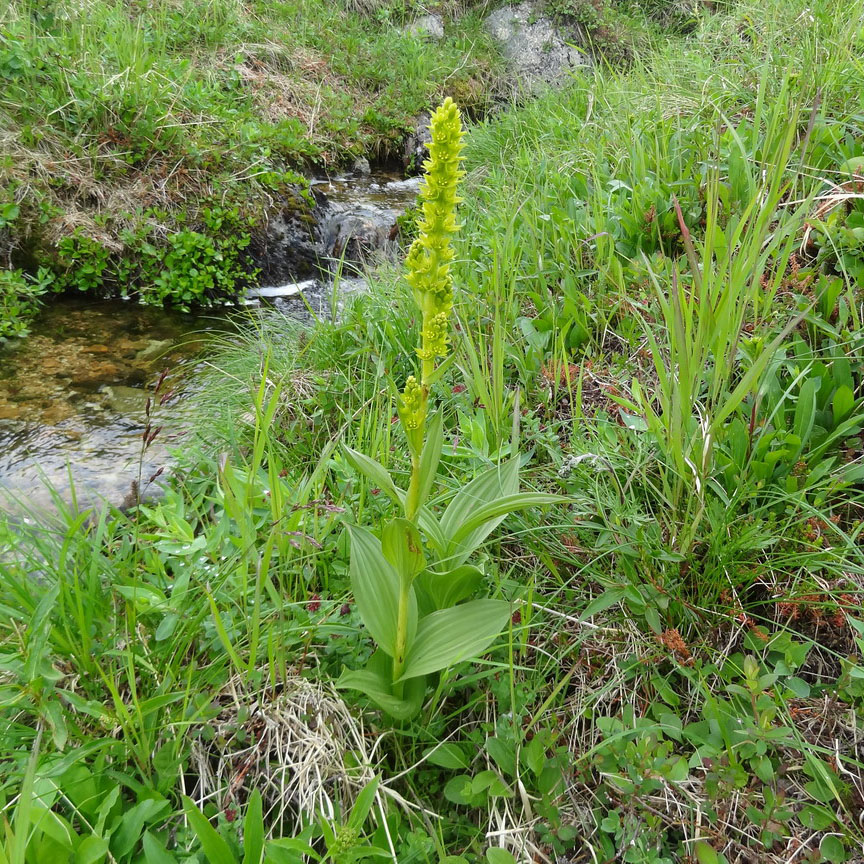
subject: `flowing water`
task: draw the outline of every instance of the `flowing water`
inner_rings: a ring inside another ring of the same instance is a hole
[[[119,301],[102,302],[72,298],[48,300],[26,339],[0,346],[0,511],[38,510],[52,504],[52,491],[66,502],[75,497],[80,507],[103,497],[115,505],[135,501],[133,481],[146,493],[151,476],[170,463],[169,451],[181,445],[184,432],[184,396],[194,384],[180,371],[194,366],[190,359],[205,356],[211,334],[231,327],[228,314],[218,313],[196,316]],[[388,174],[359,178],[348,176],[315,184],[329,200],[322,226],[322,260],[355,231],[383,247],[394,219],[414,201],[417,181],[401,181]],[[250,292],[248,304],[265,305],[277,314],[306,315],[309,307],[318,314],[332,309],[332,285],[324,277],[266,287]],[[363,278],[343,278],[340,289],[343,295],[364,288]],[[145,450],[142,440],[148,425],[162,430]],[[169,371],[157,394],[152,391],[163,370]]]
[[[130,493],[141,472],[144,483],[164,464],[168,448],[182,432],[182,418],[177,408],[182,396],[182,388],[159,406],[159,396],[153,399],[153,388],[163,368],[170,371],[160,390],[164,396],[179,384],[175,373],[181,361],[201,350],[207,331],[219,326],[219,320],[172,313],[127,302],[95,303],[62,299],[50,301],[34,323],[29,337],[0,350],[0,506],[12,509],[39,508],[51,503],[51,487],[66,501],[71,499],[70,475],[82,503],[89,503],[95,494],[120,504]],[[148,421],[148,397],[151,428],[165,427],[144,453],[142,436]]]

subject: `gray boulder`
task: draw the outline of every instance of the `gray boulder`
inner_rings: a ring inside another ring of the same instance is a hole
[[[354,174],[362,176],[369,176],[371,173],[371,167],[368,159],[362,156],[358,156],[354,161],[352,169]]]
[[[436,14],[428,14],[419,18],[404,28],[406,33],[424,38],[438,40],[444,37],[444,23],[442,17]]]
[[[377,253],[386,254],[392,247],[395,236],[396,220],[396,213],[388,209],[362,205],[357,205],[341,211],[336,209],[323,225],[323,253],[326,258],[357,264],[367,262]]]
[[[315,205],[311,206],[297,194],[284,200],[280,209],[274,213],[263,235],[256,238],[251,249],[255,263],[261,270],[260,279],[264,285],[279,285],[298,281],[318,273],[322,236],[322,223],[329,213],[329,204],[325,195],[314,193]]]
[[[523,2],[516,5],[506,6],[493,11],[484,22],[484,28],[497,43],[515,78],[518,87],[532,95],[545,87],[564,84],[573,69],[589,64],[586,56],[566,43],[551,20],[538,14],[532,2]]]

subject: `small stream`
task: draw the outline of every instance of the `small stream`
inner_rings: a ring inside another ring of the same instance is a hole
[[[138,477],[148,397],[162,368],[170,370],[162,389],[166,394],[177,382],[170,372],[203,349],[208,331],[224,323],[212,318],[199,318],[121,301],[95,303],[72,299],[51,300],[33,324],[30,336],[1,350],[0,359],[0,509],[38,509],[51,505],[51,487],[66,501],[71,500],[70,473],[82,504],[92,502],[93,495],[104,496],[117,505],[132,492],[132,481]],[[180,390],[163,405],[151,407],[152,423],[165,426],[166,433],[157,437],[140,466],[145,481],[165,463],[168,449],[183,431],[176,407],[183,395]]]
[[[206,358],[207,345],[214,333],[231,330],[230,315],[224,312],[190,315],[124,301],[90,301],[85,298],[51,298],[32,325],[30,337],[0,347],[0,510],[19,512],[52,506],[52,488],[65,502],[75,496],[79,507],[103,498],[116,505],[134,501],[133,481],[141,477],[143,488],[157,471],[170,463],[170,450],[181,445],[184,432],[183,396],[191,382],[181,371],[194,367],[194,358]],[[366,288],[357,262],[371,252],[388,252],[396,217],[416,200],[417,180],[404,181],[389,173],[358,177],[349,175],[313,183],[316,193],[324,193],[315,240],[320,274],[250,290],[246,304],[271,308],[274,313],[306,317],[310,308],[318,315],[331,312],[332,287],[326,273],[329,258],[345,258],[339,292],[343,296]],[[145,452],[141,445],[147,421],[148,397],[151,426],[164,428]],[[155,400],[152,389],[164,369],[168,374]]]

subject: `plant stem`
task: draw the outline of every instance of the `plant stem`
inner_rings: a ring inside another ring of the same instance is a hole
[[[428,409],[429,383],[435,368],[435,361],[431,358],[423,358],[421,369],[422,404],[420,415],[420,449],[411,455],[411,475],[405,501],[406,520],[416,522],[420,505],[421,469],[421,457],[425,441],[425,428]],[[395,649],[395,655],[393,663],[393,679],[397,695],[401,695],[401,684],[396,684],[404,669],[407,637],[407,625],[410,579],[405,578],[404,574],[400,574],[400,589],[397,613],[397,625]],[[425,307],[423,313],[423,332],[422,341],[425,347],[426,338],[425,334],[427,321],[429,314]]]
[[[407,625],[410,582],[400,574],[400,590],[399,595],[395,654],[393,661],[393,673],[394,695],[401,698],[402,692],[402,682],[397,683],[404,670],[407,638]]]
[[[428,403],[430,386],[429,382],[435,369],[435,360],[431,359],[422,359],[421,374],[422,402],[421,415],[419,421],[421,447],[418,452],[412,453],[412,458],[411,474],[405,504],[406,518],[412,522],[416,522],[420,504],[421,468],[421,457],[423,448],[425,444],[425,427],[428,410]],[[425,332],[428,315],[424,308],[423,327]],[[425,343],[425,336],[422,337]]]
[[[406,518],[412,522],[416,521],[418,510],[419,512],[420,472],[420,454],[412,455],[412,466],[409,487],[407,493],[405,506]]]
[[[434,114],[430,123],[431,139],[425,181],[421,188],[423,218],[419,226],[421,235],[413,242],[406,258],[406,276],[421,312],[422,326],[417,354],[421,362],[419,381],[412,374],[406,382],[400,415],[405,426],[411,453],[411,475],[404,503],[406,520],[416,524],[422,501],[423,478],[422,473],[430,390],[436,367],[436,359],[447,355],[449,319],[452,308],[452,280],[448,271],[454,255],[449,238],[460,227],[455,223],[456,187],[462,174],[459,165],[463,133],[458,109],[449,97]],[[403,673],[407,646],[410,591],[414,572],[399,573],[399,593],[393,663],[394,692],[401,697],[402,685],[396,683]]]

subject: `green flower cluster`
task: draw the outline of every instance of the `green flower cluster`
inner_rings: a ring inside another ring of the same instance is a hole
[[[450,238],[460,229],[456,219],[456,206],[461,199],[456,194],[458,183],[465,172],[460,169],[463,133],[459,109],[449,96],[432,116],[430,127],[432,140],[428,146],[430,155],[424,163],[425,179],[420,191],[423,215],[418,225],[419,235],[412,245],[406,258],[406,279],[412,287],[415,299],[423,314],[422,341],[417,353],[423,363],[423,385],[434,368],[435,359],[448,354],[449,319],[453,303],[453,284],[449,269],[454,256]]]
[[[421,386],[417,381],[416,377],[412,375],[407,380],[401,399],[400,413],[403,424],[407,430],[418,429],[422,421],[424,405],[423,392]]]
[[[448,97],[432,116],[430,126],[429,158],[424,162],[425,176],[420,192],[422,203],[422,217],[418,224],[419,232],[406,257],[406,279],[411,286],[422,315],[421,343],[417,350],[421,363],[421,376],[410,376],[397,400],[397,407],[414,459],[419,459],[423,444],[428,405],[429,388],[435,368],[436,359],[448,355],[449,320],[453,305],[453,283],[449,268],[454,257],[451,238],[459,229],[456,219],[456,206],[461,199],[456,196],[457,184],[465,172],[460,169],[463,133],[459,108]]]

